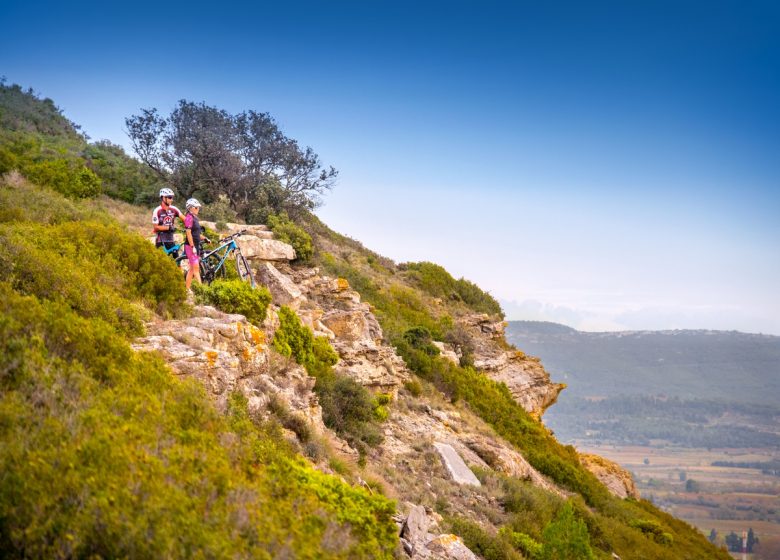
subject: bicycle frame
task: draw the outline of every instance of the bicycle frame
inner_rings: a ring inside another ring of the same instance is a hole
[[[219,263],[213,268],[212,273],[215,274],[223,267],[226,260],[234,251],[241,252],[234,239],[230,239],[230,241],[221,245],[214,249],[202,255],[201,260],[204,264],[208,262],[208,258],[216,254],[220,259]],[[220,254],[219,251],[224,250],[224,253]]]

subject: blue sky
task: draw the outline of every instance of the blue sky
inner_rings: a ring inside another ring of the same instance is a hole
[[[235,112],[248,109],[271,112],[287,134],[312,147],[326,163],[340,169],[340,180],[318,213],[333,228],[398,261],[430,260],[474,281],[501,299],[510,318],[557,320],[581,329],[708,328],[780,333],[780,8],[772,2],[430,2],[162,3],[24,3],[13,0],[0,5],[0,75],[51,98],[94,139],[106,138],[127,146],[123,119],[147,106],[168,112],[180,98],[201,101]]]

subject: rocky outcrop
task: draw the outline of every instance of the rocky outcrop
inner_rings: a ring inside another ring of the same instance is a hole
[[[536,418],[540,418],[544,411],[555,402],[565,385],[551,382],[549,375],[537,358],[529,357],[517,350],[508,348],[504,342],[505,323],[494,321],[486,314],[474,314],[461,319],[460,323],[470,335],[473,354],[473,365],[495,380],[506,384],[515,400]]]
[[[270,317],[261,329],[249,323],[244,316],[223,313],[210,306],[195,306],[192,317],[186,319],[154,322],[147,325],[147,335],[136,340],[133,345],[136,350],[157,352],[167,361],[177,375],[196,379],[202,383],[219,407],[224,408],[231,392],[238,390],[246,395],[250,410],[258,411],[266,407],[272,397],[280,399],[294,412],[303,414],[318,431],[323,431],[322,413],[316,397],[312,390],[315,382],[302,367],[270,350],[268,343],[273,337],[274,317]]]
[[[481,484],[472,471],[468,468],[463,460],[454,448],[448,444],[434,441],[433,446],[439,454],[446,469],[453,481],[459,484],[465,484],[479,487]]]
[[[265,225],[260,224],[254,225],[231,223],[226,223],[219,233],[226,236],[234,234],[244,230],[249,235],[264,239],[273,239],[275,234]],[[215,222],[205,221],[201,220],[200,223],[208,228],[216,231],[217,227]]]
[[[254,265],[254,270],[257,281],[267,287],[271,293],[273,301],[276,305],[287,305],[295,309],[299,308],[304,298],[302,292],[290,278],[280,272],[274,265],[269,262],[261,262]]]
[[[413,559],[452,560],[478,560],[477,556],[467,548],[460,538],[451,534],[434,534],[429,530],[437,528],[438,521],[432,517],[433,511],[430,515],[423,506],[407,503],[403,505],[409,511],[401,525],[400,534],[400,540],[405,553]]]
[[[581,463],[598,478],[601,483],[614,495],[620,498],[625,498],[629,497],[639,499],[640,495],[637,489],[631,473],[621,467],[617,464],[600,456],[589,454],[580,454]]]
[[[219,234],[231,235],[241,231],[245,232],[238,240],[243,255],[251,261],[264,261],[287,262],[295,259],[296,255],[292,245],[274,239],[273,234],[266,225],[252,225],[227,223]],[[216,223],[201,220],[201,224],[216,231]]]

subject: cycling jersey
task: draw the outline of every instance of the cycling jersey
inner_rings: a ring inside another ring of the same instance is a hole
[[[201,241],[202,228],[200,225],[198,217],[193,214],[188,212],[184,220],[185,229],[189,229],[191,233],[193,244],[196,249],[200,249]],[[189,243],[185,234],[185,244],[189,246]]]
[[[152,221],[153,225],[173,226],[176,216],[183,216],[179,209],[172,205],[166,208],[160,205],[152,212]],[[157,232],[156,241],[157,244],[166,243],[170,243],[174,241],[174,231],[161,231]]]

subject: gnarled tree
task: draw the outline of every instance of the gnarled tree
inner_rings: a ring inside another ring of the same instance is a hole
[[[222,195],[227,196],[233,209],[242,217],[249,220],[264,220],[268,214],[285,212],[294,217],[302,211],[314,209],[320,203],[320,196],[333,185],[338,172],[332,167],[324,168],[312,148],[301,149],[296,141],[285,136],[269,114],[247,111],[234,115],[218,108],[182,100],[167,118],[160,115],[156,109],[142,109],[141,114],[129,117],[125,121],[134,150],[141,159],[163,179],[173,185],[181,197],[200,196],[206,203],[217,200]]]

